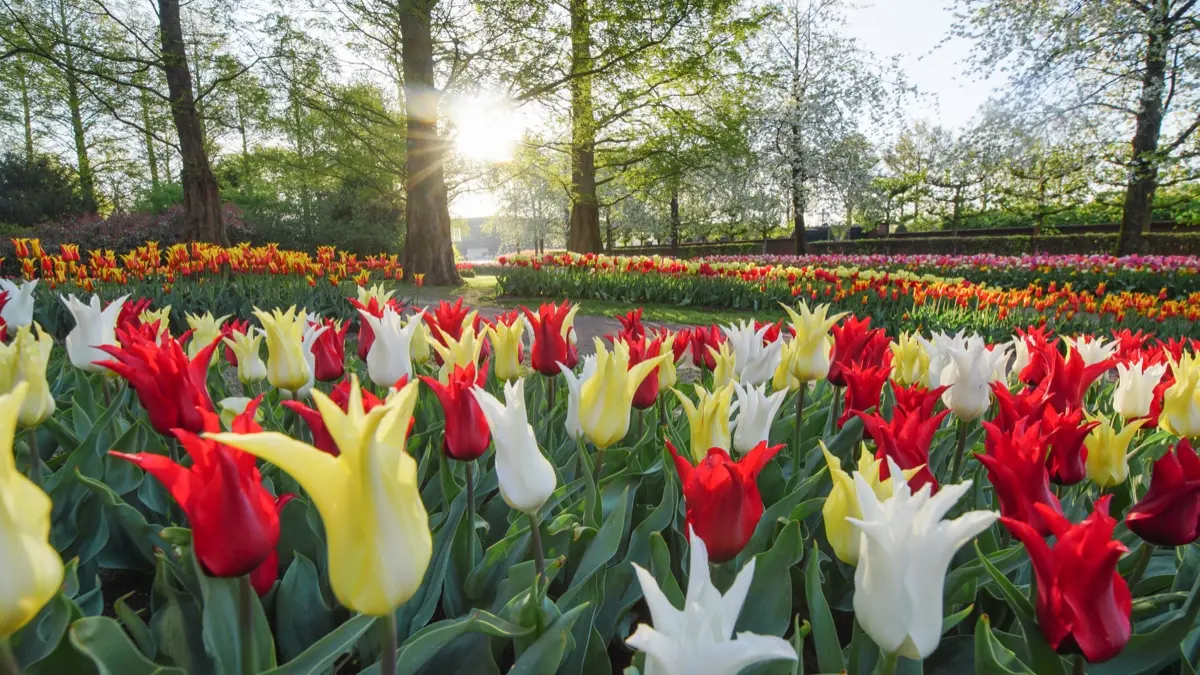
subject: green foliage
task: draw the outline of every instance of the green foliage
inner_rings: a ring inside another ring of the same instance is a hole
[[[9,223],[27,227],[81,213],[85,210],[84,201],[79,192],[77,177],[69,166],[48,155],[40,155],[30,160],[15,153],[6,153],[0,160],[0,223]]]

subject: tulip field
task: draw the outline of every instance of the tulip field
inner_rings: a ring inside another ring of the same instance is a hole
[[[973,281],[967,263],[891,260],[680,261],[567,255],[503,260],[499,290],[519,296],[559,294],[507,310],[420,299],[421,278],[407,285],[394,258],[197,245],[127,252],[43,251],[36,240],[17,240],[0,300],[0,675],[489,674],[787,675],[791,674],[1194,675],[1200,664],[1200,335],[1200,292],[1187,287],[1197,261],[1040,262],[1037,281],[1024,279],[1026,263],[990,259],[987,281]],[[612,319],[612,333],[585,343],[576,327],[582,297],[645,301],[779,311],[780,320],[693,326],[657,326],[636,305]],[[1151,292],[1153,274],[1180,279],[1180,286]]]

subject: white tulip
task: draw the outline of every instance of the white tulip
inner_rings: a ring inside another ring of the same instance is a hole
[[[930,361],[925,383],[926,388],[933,389],[945,384],[941,379],[943,373],[953,362],[949,351],[954,348],[967,349],[967,340],[961,331],[953,336],[938,332],[933,333],[929,341],[919,334],[915,336],[925,350],[929,357]]]
[[[60,299],[72,314],[76,322],[75,326],[66,337],[65,344],[71,363],[78,368],[91,373],[101,373],[108,372],[106,368],[96,365],[95,362],[107,360],[111,357],[97,347],[117,345],[115,326],[123,305],[128,296],[122,296],[102,309],[100,297],[93,294],[88,305],[83,303],[72,294],[65,298],[60,295]]]
[[[1144,367],[1143,361],[1139,360],[1129,365],[1117,364],[1118,383],[1113,393],[1113,409],[1126,420],[1148,416],[1154,397],[1154,389],[1161,381],[1167,370],[1167,364],[1160,364]]]
[[[528,422],[524,396],[524,379],[504,384],[505,401],[502,405],[497,398],[477,386],[471,390],[487,420],[496,452],[496,470],[501,496],[511,508],[531,515],[536,514],[555,489],[557,480],[554,468],[540,450],[532,427]]]
[[[0,279],[0,291],[7,292],[9,297],[0,312],[0,318],[13,330],[19,327],[31,325],[33,321],[34,306],[35,302],[34,293],[39,280],[24,281],[20,286],[8,279]]]
[[[780,339],[764,345],[764,335],[773,326],[769,324],[756,331],[752,321],[743,321],[742,323],[722,328],[735,355],[733,367],[736,379],[745,384],[753,386],[765,383],[772,378],[781,361],[783,343]]]
[[[1022,371],[1028,366],[1031,361],[1032,357],[1030,350],[1030,344],[1022,336],[1018,335],[1012,338],[1010,343],[1012,347],[1015,357],[1010,373],[1016,377],[1019,378]]]
[[[1118,344],[1115,340],[1106,343],[1103,339],[1085,335],[1081,335],[1074,338],[1064,337],[1064,342],[1072,349],[1078,352],[1083,359],[1085,366],[1097,364],[1112,358]]]
[[[944,368],[939,379],[940,384],[950,387],[942,394],[942,401],[960,420],[969,421],[982,417],[990,405],[991,393],[989,385],[996,376],[996,359],[1007,358],[1007,349],[988,350],[985,342],[980,338],[973,336],[966,343],[966,348],[953,344],[945,344],[945,352],[951,361]]]
[[[775,417],[788,393],[787,389],[774,392],[768,397],[765,383],[755,387],[734,382],[733,385],[736,396],[738,413],[733,423],[734,429],[732,442],[735,450],[740,453],[747,453],[760,443],[768,440],[770,430]]]
[[[645,675],[736,675],[749,665],[765,661],[784,660],[796,661],[797,656],[791,645],[784,639],[744,632],[731,637],[753,579],[755,562],[752,558],[738,574],[729,590],[723,596],[711,581],[707,550],[702,540],[692,532],[690,536],[691,557],[689,582],[683,610],[675,609],[649,572],[634,563],[634,567],[654,625],[640,624],[625,643],[647,655]]]
[[[589,355],[583,358],[583,366],[581,374],[576,376],[573,371],[561,363],[557,364],[565,377],[568,388],[568,405],[565,425],[568,436],[573,440],[577,440],[582,437],[583,433],[582,423],[580,417],[580,412],[582,389],[583,384],[593,376],[597,368],[596,355]]]
[[[883,651],[915,659],[924,659],[934,652],[942,635],[944,585],[947,569],[956,551],[995,522],[999,514],[989,511],[971,511],[950,522],[941,520],[971,487],[970,480],[956,485],[942,485],[937,495],[931,496],[931,485],[925,485],[914,496],[906,481],[893,481],[892,498],[881,501],[862,474],[855,473],[855,489],[863,517],[846,519],[860,529],[860,557],[855,573],[854,609],[856,618],[866,633]],[[901,475],[901,469],[888,457],[891,475]]]
[[[391,387],[404,375],[412,376],[411,347],[413,334],[423,321],[424,310],[419,311],[405,325],[400,314],[388,306],[380,318],[360,310],[360,315],[372,328],[375,339],[367,356],[368,376],[378,387]]]

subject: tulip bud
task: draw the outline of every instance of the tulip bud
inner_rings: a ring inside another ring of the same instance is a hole
[[[194,358],[199,351],[210,345],[213,341],[222,336],[222,325],[229,315],[215,318],[211,312],[206,312],[201,315],[185,314],[185,319],[193,332],[187,348],[187,355],[190,360]],[[219,355],[214,352],[213,357],[214,362]]]
[[[524,379],[514,381],[504,386],[505,400],[503,404],[495,397],[478,387],[471,391],[483,412],[492,435],[496,451],[496,470],[501,496],[511,508],[529,514],[536,514],[555,489],[557,480],[554,468],[540,450],[532,427],[528,422],[524,396]]]
[[[46,372],[54,342],[52,337],[35,323],[37,338],[28,324],[20,326],[12,342],[7,345],[0,343],[0,391],[7,392],[25,382],[26,391],[17,421],[21,428],[36,427],[53,415],[56,405],[47,379]]]
[[[581,426],[588,439],[599,449],[604,449],[622,440],[628,431],[631,409],[634,395],[641,384],[665,358],[661,354],[630,367],[629,347],[624,343],[615,343],[610,353],[600,339],[595,338],[596,373],[581,384],[579,413]]]
[[[779,341],[766,342],[763,337],[774,325],[767,324],[756,330],[753,321],[744,322],[722,328],[727,337],[725,344],[731,348],[734,356],[731,363],[734,377],[738,382],[752,386],[765,383],[771,378],[780,363],[783,343]],[[723,375],[722,364],[725,349],[723,344],[717,363],[717,371]],[[724,383],[716,378],[716,387]]]
[[[714,388],[724,387],[735,380],[735,360],[736,356],[727,342],[722,341],[717,348],[710,346],[706,347],[713,362],[713,384]]]
[[[801,302],[799,313],[786,305],[782,306],[792,319],[792,327],[795,333],[789,366],[790,375],[803,383],[824,379],[830,370],[833,339],[829,334],[831,327],[839,321],[847,313],[840,313],[828,318],[829,305],[820,305],[810,311],[806,303]]]
[[[267,381],[274,387],[291,392],[298,392],[307,385],[313,374],[305,353],[306,312],[301,310],[298,314],[294,305],[285,312],[275,308],[269,313],[255,308],[254,313],[262,325],[268,350],[267,369]],[[318,333],[314,333],[311,338],[313,341]]]
[[[522,348],[522,340],[525,324],[520,321],[515,321],[511,324],[498,322],[493,326],[488,326],[486,331],[493,348],[493,370],[498,379],[506,382],[518,379],[522,376],[522,369],[520,359]]]
[[[897,341],[891,343],[890,348],[893,355],[893,370],[891,376],[892,381],[903,387],[926,383],[930,365],[930,358],[919,339],[911,336],[907,333],[900,333]]]

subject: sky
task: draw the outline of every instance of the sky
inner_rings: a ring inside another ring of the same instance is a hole
[[[966,72],[966,61],[972,46],[970,42],[960,39],[946,40],[952,21],[948,0],[863,0],[858,6],[848,9],[846,31],[883,61],[897,55],[909,81],[922,94],[909,104],[905,115],[911,120],[922,120],[953,129],[961,129],[967,125],[998,84],[995,77],[992,81]],[[491,216],[498,206],[492,195],[481,191],[458,195],[449,206],[453,217]],[[493,129],[481,131],[485,134],[495,133]]]

